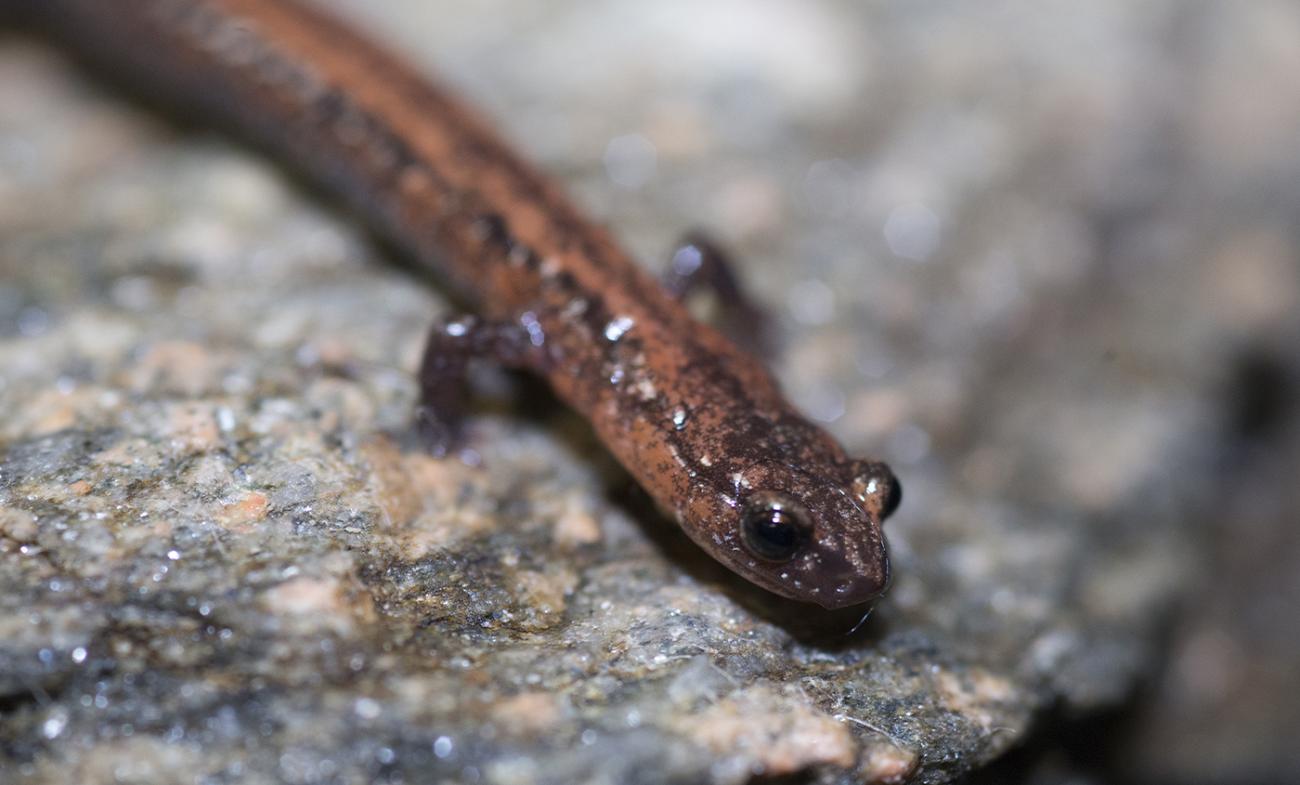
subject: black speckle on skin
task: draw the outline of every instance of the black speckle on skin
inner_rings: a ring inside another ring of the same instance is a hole
[[[344,114],[346,99],[336,90],[328,90],[318,97],[312,106],[312,113],[322,125],[328,126],[332,125]]]
[[[515,243],[506,221],[501,215],[494,213],[487,213],[476,218],[474,224],[474,231],[484,244],[497,247],[508,252],[514,247]]]
[[[553,276],[551,280],[557,287],[566,292],[574,292],[578,289],[576,280],[572,273],[566,270],[562,270],[557,275]]]

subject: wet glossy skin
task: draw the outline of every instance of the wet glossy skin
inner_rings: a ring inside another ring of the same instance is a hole
[[[39,3],[43,22],[90,59],[109,65],[153,93],[225,125],[275,153],[338,195],[476,304],[481,320],[512,340],[485,342],[507,362],[541,373],[561,399],[588,418],[611,452],[696,543],[733,571],[780,595],[833,608],[871,601],[886,589],[890,574],[881,523],[897,503],[899,487],[885,465],[851,460],[831,437],[793,411],[762,364],[714,330],[696,321],[600,229],[584,220],[563,196],[508,149],[478,117],[396,58],[323,14],[285,0],[55,0]],[[469,322],[445,328],[444,337],[463,337]]]

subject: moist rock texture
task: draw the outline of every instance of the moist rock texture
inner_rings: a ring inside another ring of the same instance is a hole
[[[896,582],[870,619],[779,601],[718,568],[642,498],[581,422],[527,383],[486,370],[463,459],[432,459],[413,436],[414,370],[427,324],[455,310],[434,287],[269,163],[220,138],[177,129],[93,82],[47,48],[16,38],[0,40],[0,769],[6,782],[232,782],[741,783],[760,777],[828,782],[948,782],[1019,744],[1049,707],[1075,714],[1117,705],[1150,670],[1171,610],[1216,589],[1204,557],[1219,510],[1225,418],[1220,390],[1243,346],[1291,328],[1300,298],[1290,212],[1270,207],[1295,196],[1298,112],[1236,89],[1241,77],[1289,91],[1300,43],[1281,32],[1298,17],[1291,5],[1165,2],[1134,4],[738,5],[576,4],[388,4],[364,19],[478,100],[512,137],[648,261],[664,257],[677,230],[711,226],[735,249],[783,347],[773,361],[793,398],[858,453],[891,461],[907,488],[902,509],[888,524]],[[1232,42],[1241,25],[1274,31],[1263,53]]]

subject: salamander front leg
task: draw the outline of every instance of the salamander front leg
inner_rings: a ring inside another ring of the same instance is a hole
[[[719,310],[719,327],[737,343],[761,355],[769,353],[769,336],[764,312],[746,293],[734,271],[735,265],[731,259],[715,242],[702,232],[694,231],[684,236],[673,253],[663,280],[664,287],[675,299],[684,300],[704,286],[715,296]]]
[[[487,322],[471,315],[450,321],[436,323],[431,329],[425,348],[419,373],[421,399],[417,411],[417,426],[431,454],[441,457],[454,450],[461,441],[466,405],[469,361],[484,357],[510,368],[535,367],[540,356],[541,336],[538,330],[528,330],[524,324],[516,322]]]

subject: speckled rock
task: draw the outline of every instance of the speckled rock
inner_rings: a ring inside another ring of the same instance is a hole
[[[1047,706],[1078,713],[1116,704],[1151,667],[1164,618],[1189,589],[1214,515],[1219,384],[1240,338],[1290,318],[1300,290],[1283,219],[1246,212],[1245,180],[1268,173],[1268,159],[1235,149],[1243,129],[1180,109],[1229,94],[1266,113],[1230,88],[1235,60],[1200,59],[1222,40],[1171,1],[1046,7],[1020,2],[860,8],[775,1],[756,5],[568,4],[387,4],[375,24],[476,96],[512,136],[648,261],[663,256],[678,228],[712,226],[741,253],[753,289],[771,305],[785,347],[775,364],[794,398],[856,451],[892,461],[908,491],[890,530],[896,585],[870,619],[786,603],[745,584],[705,558],[637,493],[580,421],[521,381],[484,369],[468,461],[431,459],[413,436],[414,366],[426,324],[452,306],[349,223],[261,160],[219,138],[173,128],[97,87],[45,48],[11,39],[0,44],[0,577],[0,771],[16,782],[232,782],[740,783],[761,776],[840,782],[947,782],[1015,747]],[[1268,129],[1296,119],[1265,114]]]

